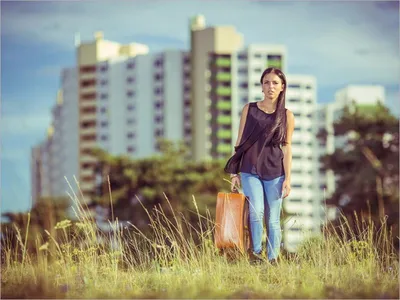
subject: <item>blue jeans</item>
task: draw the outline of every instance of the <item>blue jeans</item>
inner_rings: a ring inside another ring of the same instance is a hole
[[[265,209],[265,220],[268,229],[267,246],[268,260],[276,259],[279,255],[282,236],[281,235],[280,218],[282,203],[282,186],[285,179],[284,175],[269,181],[264,181],[260,179],[258,175],[247,173],[241,173],[241,184],[245,195],[249,200],[250,225],[253,248],[253,253],[260,254],[262,250],[263,223],[264,211]]]

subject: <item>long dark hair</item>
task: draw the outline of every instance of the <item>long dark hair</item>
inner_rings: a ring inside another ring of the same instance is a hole
[[[275,119],[271,131],[270,131],[273,135],[271,143],[275,145],[286,145],[286,133],[287,129],[286,122],[286,118],[285,99],[287,83],[286,77],[280,69],[271,67],[266,69],[265,69],[261,76],[260,80],[261,86],[263,83],[263,79],[267,74],[272,73],[276,74],[282,81],[284,85],[283,89],[280,93],[277,101],[275,115]]]

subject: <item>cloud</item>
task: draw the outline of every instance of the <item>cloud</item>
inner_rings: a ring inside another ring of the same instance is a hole
[[[392,84],[398,81],[400,65],[398,54],[398,14],[392,10],[393,6],[385,3],[377,7],[375,2],[287,2],[281,3],[254,1],[237,1],[233,2],[221,1],[152,1],[151,5],[144,1],[124,1],[115,6],[115,2],[106,1],[99,5],[93,2],[74,2],[37,2],[16,6],[9,6],[3,11],[4,16],[2,34],[20,36],[31,42],[42,43],[73,51],[73,38],[75,32],[81,32],[82,40],[92,40],[94,31],[103,30],[107,39],[118,41],[122,43],[137,42],[148,44],[151,51],[159,51],[165,48],[189,48],[189,18],[200,13],[205,15],[208,25],[233,25],[243,34],[246,43],[285,44],[288,49],[288,64],[290,73],[313,74],[321,86],[328,85],[375,81],[385,84]]]

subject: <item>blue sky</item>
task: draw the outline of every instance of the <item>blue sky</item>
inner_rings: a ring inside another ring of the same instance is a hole
[[[288,74],[309,74],[316,77],[318,85],[318,102],[329,102],[333,100],[335,91],[349,84],[382,84],[386,89],[386,102],[396,116],[400,113],[399,96],[399,2],[332,2],[324,1],[314,2],[204,1],[174,1],[133,1],[99,1],[35,1],[22,3],[15,1],[1,1],[1,208],[2,212],[28,210],[30,206],[30,148],[45,138],[46,129],[51,122],[50,109],[54,105],[62,68],[75,64],[74,33],[80,32],[82,40],[91,40],[95,31],[103,31],[106,39],[122,43],[137,42],[147,44],[152,52],[172,48],[189,49],[189,18],[196,14],[205,14],[207,25],[232,25],[244,35],[245,44],[285,44],[288,51]]]

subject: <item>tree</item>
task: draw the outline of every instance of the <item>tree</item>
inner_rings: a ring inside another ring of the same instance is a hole
[[[379,223],[386,214],[387,218],[387,225],[398,231],[399,177],[399,120],[391,114],[387,108],[379,103],[375,106],[361,106],[345,107],[342,117],[334,125],[334,137],[346,141],[343,149],[336,149],[333,154],[322,157],[324,168],[333,170],[336,176],[336,190],[326,202],[337,206],[346,217],[351,218],[355,212],[359,215],[370,216],[372,220]],[[327,138],[325,133],[321,132],[319,139]]]
[[[150,212],[154,207],[161,207],[168,216],[173,217],[166,198],[167,196],[175,213],[181,213],[190,221],[197,222],[198,220],[194,213],[196,209],[193,203],[192,195],[195,196],[199,211],[203,216],[208,208],[212,213],[215,208],[215,200],[219,191],[228,191],[230,186],[223,179],[226,175],[223,170],[224,161],[213,161],[195,162],[188,159],[188,150],[183,143],[176,143],[166,140],[160,140],[160,154],[141,159],[132,159],[127,156],[114,156],[97,149],[94,154],[97,158],[98,164],[95,172],[102,175],[102,181],[97,190],[96,203],[110,207],[110,185],[113,210],[110,214],[110,220],[113,216],[123,220],[129,221],[142,229],[147,229],[148,217],[139,202]],[[110,182],[108,185],[108,177]]]

